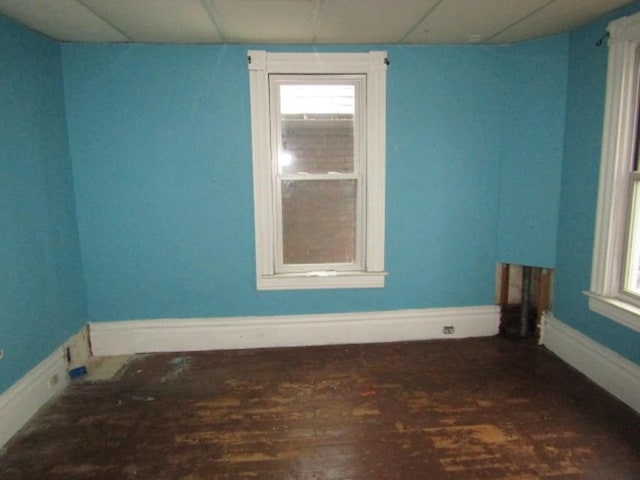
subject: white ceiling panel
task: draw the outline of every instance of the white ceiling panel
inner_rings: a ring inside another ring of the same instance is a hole
[[[321,5],[321,0],[202,0],[210,2],[215,20],[227,42],[234,43],[312,43],[318,9]]]
[[[555,0],[547,6],[506,30],[492,39],[492,43],[506,43],[564,32],[585,24],[597,18],[614,9],[630,3],[629,0]]]
[[[0,0],[0,13],[58,40],[85,42],[219,43],[270,44],[423,44],[460,43],[508,43],[563,32],[575,28],[635,0],[323,0]]]
[[[551,0],[528,0],[524,1],[504,0],[447,0],[440,3],[407,37],[404,42],[417,44],[428,43],[482,43],[488,38],[537,9],[549,3]]]
[[[135,42],[153,42],[162,38],[162,42],[199,43],[221,43],[223,40],[203,3],[199,0],[88,0],[77,0],[104,20],[115,26]]]
[[[400,8],[398,3],[387,0],[370,0],[366,2],[359,0],[325,0],[322,4],[318,17],[318,21],[314,39],[316,43],[398,43],[414,25],[437,4],[439,0],[404,0]]]
[[[0,13],[5,15],[31,28],[56,39],[69,41],[116,42],[122,42],[131,41],[127,37],[74,0],[0,0]]]

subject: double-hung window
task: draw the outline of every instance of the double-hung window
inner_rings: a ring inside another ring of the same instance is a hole
[[[326,53],[273,53],[262,51],[248,51],[251,94],[257,289],[358,288],[384,286],[384,191],[386,54],[381,52],[330,54]]]
[[[588,293],[590,309],[635,330],[640,331],[640,162],[639,157],[640,121],[640,13],[632,16],[619,19],[609,24],[609,48],[606,97],[599,187],[591,287]]]

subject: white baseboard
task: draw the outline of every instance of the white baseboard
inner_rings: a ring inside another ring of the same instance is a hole
[[[63,349],[59,348],[29,372],[0,396],[0,446],[4,445],[14,434],[18,432],[41,407],[65,388],[69,381],[67,373],[67,363]]]
[[[72,363],[82,364],[88,357],[88,339],[87,330],[85,326],[81,331],[69,339],[7,390],[0,395],[0,448],[6,444],[32,417],[43,405],[63,390],[70,382],[68,374],[69,363],[67,359],[67,347],[69,350]]]
[[[640,413],[640,366],[623,357],[599,343],[598,343],[557,319],[552,314],[546,313],[544,320],[544,346],[592,380],[601,387]]]
[[[140,320],[91,323],[89,327],[93,356],[118,355],[140,353],[301,346],[366,343],[489,336],[498,334],[500,310],[498,306],[487,306],[444,308],[358,313],[252,317]],[[443,334],[444,327],[453,327],[453,333]]]

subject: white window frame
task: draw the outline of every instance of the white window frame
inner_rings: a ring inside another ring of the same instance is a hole
[[[384,286],[386,273],[384,267],[385,193],[386,117],[386,51],[376,51],[361,53],[279,53],[252,50],[248,52],[251,104],[251,111],[256,255],[256,281],[258,290],[315,289],[332,288],[379,288]],[[365,200],[364,217],[364,268],[357,270],[322,270],[276,273],[277,231],[274,184],[272,180],[272,135],[271,131],[269,77],[273,74],[291,75],[302,74],[331,75],[366,75],[366,158],[362,167],[366,170],[363,188]]]
[[[598,197],[591,283],[590,290],[584,293],[589,297],[589,309],[640,333],[640,303],[624,290],[624,267],[626,260],[626,244],[631,207],[629,190],[632,160],[635,148],[640,62],[638,54],[640,47],[640,13],[611,22],[608,27],[609,37],[609,47],[606,94]]]
[[[285,273],[329,270],[352,271],[361,271],[365,269],[364,235],[366,231],[365,216],[365,170],[364,159],[366,148],[363,143],[366,138],[366,121],[362,116],[366,110],[366,78],[362,75],[325,75],[321,77],[304,75],[283,75],[277,74],[270,78],[272,175],[275,183],[275,203],[276,213],[274,217],[275,224],[275,273]],[[297,174],[293,173],[283,174],[278,171],[278,166],[282,135],[282,126],[279,109],[279,87],[286,84],[341,85],[350,85],[354,87],[355,116],[353,120],[354,145],[353,168],[350,173],[311,173]],[[319,264],[284,264],[284,258],[282,204],[282,183],[289,180],[301,181],[328,180],[332,181],[347,180],[354,180],[357,185],[356,202],[355,260],[351,263]]]

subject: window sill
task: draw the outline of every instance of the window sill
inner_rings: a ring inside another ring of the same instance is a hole
[[[387,272],[328,272],[324,274],[285,274],[265,275],[257,277],[257,290],[284,290],[307,289],[325,289],[348,288],[380,288],[384,287]]]
[[[627,327],[637,332],[640,332],[640,307],[617,298],[603,296],[591,291],[586,291],[583,293],[589,297],[589,309]]]

